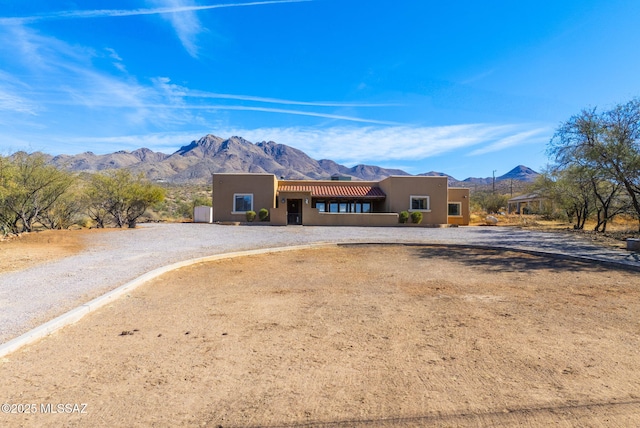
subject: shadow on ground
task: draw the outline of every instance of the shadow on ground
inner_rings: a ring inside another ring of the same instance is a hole
[[[604,264],[596,261],[579,261],[566,256],[558,255],[542,255],[526,251],[497,248],[482,248],[447,246],[429,246],[416,248],[416,253],[419,258],[440,259],[462,263],[469,266],[481,268],[487,271],[502,272],[516,272],[542,270],[562,272],[575,271],[603,272],[609,270],[618,270],[625,271],[626,269],[608,264]]]
[[[345,246],[388,245],[399,245],[415,247],[415,253],[417,257],[427,259],[439,259],[456,262],[494,272],[517,272],[541,270],[560,272],[603,272],[612,270],[626,272],[637,269],[636,267],[623,265],[602,260],[586,259],[559,254],[552,254],[536,251],[511,248],[501,248],[470,245],[448,245],[398,244],[341,244]]]

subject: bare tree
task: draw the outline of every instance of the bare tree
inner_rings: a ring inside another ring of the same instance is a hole
[[[596,172],[600,182],[610,181],[619,185],[625,190],[638,219],[638,227],[640,231],[640,99],[635,99],[603,113],[597,113],[596,108],[584,110],[560,126],[549,144],[548,153],[554,157],[558,168],[567,168],[573,166],[585,168]]]

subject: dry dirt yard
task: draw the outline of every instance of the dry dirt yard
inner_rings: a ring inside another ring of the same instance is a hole
[[[32,266],[36,264],[55,260],[75,254],[85,248],[85,242],[83,238],[90,233],[96,233],[96,231],[86,230],[63,231],[50,230],[34,233],[30,233],[24,234],[18,237],[13,237],[0,242],[0,273],[20,270]]]
[[[640,275],[632,272],[502,250],[482,250],[456,247],[387,245],[383,246],[343,246],[245,257],[196,265],[168,273],[57,333],[4,358],[0,363],[0,402],[35,406],[36,414],[0,413],[0,426],[224,426],[320,426],[324,427],[381,426],[640,426]],[[67,404],[73,413],[42,414],[42,405]]]

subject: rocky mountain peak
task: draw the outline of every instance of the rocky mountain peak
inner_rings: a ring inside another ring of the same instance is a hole
[[[187,156],[194,156],[200,158],[213,155],[219,151],[221,145],[225,140],[212,134],[208,134],[198,140],[194,140],[189,144],[180,148],[174,155]]]
[[[148,161],[151,162],[157,162],[161,161],[169,156],[160,152],[155,152],[147,148],[139,148],[130,153],[142,162]]]

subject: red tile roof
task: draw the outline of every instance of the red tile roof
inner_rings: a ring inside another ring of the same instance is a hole
[[[282,192],[311,192],[311,197],[340,198],[371,199],[383,199],[387,196],[379,187],[363,185],[361,186],[357,185],[296,185],[282,184],[278,186],[278,190]]]

